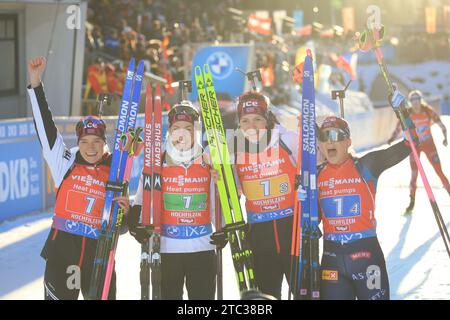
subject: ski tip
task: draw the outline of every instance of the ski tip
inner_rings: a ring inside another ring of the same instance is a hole
[[[194,72],[195,76],[201,76],[201,71],[202,73],[201,67],[197,65],[196,67],[195,65]]]
[[[210,72],[210,68],[209,64],[204,64],[203,67],[204,73],[205,73],[209,74]]]
[[[140,60],[138,64],[138,71],[141,70],[143,71],[144,67],[145,69],[145,64],[144,60]]]
[[[157,83],[156,86],[156,96],[158,97],[154,97],[157,98],[159,97],[160,100],[161,96],[160,98],[161,94],[161,87],[159,83]]]
[[[146,81],[146,91],[147,93],[151,93],[152,91],[152,87],[150,81]]]

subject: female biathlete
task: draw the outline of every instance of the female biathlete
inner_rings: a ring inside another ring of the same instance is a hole
[[[56,200],[52,227],[41,254],[46,261],[44,280],[45,300],[70,300],[78,298],[80,290],[85,298],[88,292],[102,213],[106,192],[105,188],[109,173],[111,155],[108,151],[106,140],[106,125],[100,118],[93,116],[88,116],[78,122],[76,126],[76,132],[78,139],[76,148],[68,149],[65,144],[53,121],[51,112],[47,103],[41,78],[46,66],[46,60],[42,56],[28,62],[28,70],[30,81],[28,88],[36,130],[43,152],[44,157],[52,174],[56,189]],[[126,215],[129,209],[129,201],[127,197],[118,197],[114,199],[123,208]],[[116,291],[114,272],[108,298],[115,299]]]
[[[198,138],[196,124],[199,120],[199,114],[189,101],[183,101],[171,109],[169,113],[169,134],[163,155],[162,182],[162,200],[163,206],[161,214],[162,235],[161,240],[161,294],[163,300],[181,300],[183,296],[183,288],[186,284],[188,299],[213,300],[215,295],[216,275],[216,261],[215,246],[210,243],[214,213],[211,215],[214,187],[211,178],[215,178],[216,172],[210,168],[209,156],[203,151]],[[129,224],[130,232],[141,244],[148,239],[148,234],[139,224],[142,207],[143,186],[141,178],[135,200],[129,216]]]
[[[296,159],[298,143],[298,135],[281,127],[277,122],[273,114],[268,110],[269,104],[268,98],[258,92],[246,92],[238,98],[237,109],[239,120],[239,126],[234,139],[230,144],[234,150],[235,168],[235,174],[239,183],[239,189],[246,199],[245,207],[247,212],[248,232],[248,238],[253,252],[255,280],[259,290],[281,300],[281,290],[284,275],[289,282],[290,270],[290,253],[292,233],[292,219],[294,210],[296,170]]]
[[[321,298],[325,300],[380,299],[386,300],[390,298],[389,284],[384,256],[378,241],[376,231],[375,206],[375,199],[378,178],[385,170],[397,164],[410,154],[410,148],[407,142],[400,142],[387,149],[371,152],[360,158],[353,157],[348,151],[352,143],[349,127],[345,120],[335,117],[327,117],[319,129],[319,148],[327,160],[318,168],[319,208],[323,225],[323,253],[321,265]]]
[[[441,181],[448,194],[450,195],[450,184],[442,169],[441,163],[431,131],[431,127],[434,123],[439,125],[444,136],[443,145],[448,146],[447,137],[447,131],[439,116],[425,101],[421,92],[417,90],[411,91],[408,97],[411,107],[409,110],[409,115],[415,126],[420,142],[420,146],[417,151],[419,155],[423,152],[427,157]],[[407,214],[411,214],[415,204],[415,195],[417,187],[418,169],[417,165],[412,154],[410,157],[411,174],[410,187],[410,202],[404,213]],[[398,123],[396,129],[388,141],[389,145],[396,138],[401,131],[400,123]]]

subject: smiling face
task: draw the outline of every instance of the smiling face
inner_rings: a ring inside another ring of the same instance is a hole
[[[254,143],[258,141],[263,137],[267,130],[267,120],[262,116],[258,114],[248,114],[240,117],[240,128],[245,136],[249,141]]]
[[[329,132],[337,129],[329,128],[331,129],[323,129],[321,135],[323,138],[319,139],[319,146],[320,150],[330,164],[339,165],[346,161],[350,155],[348,150],[352,143],[351,138],[344,138],[338,139],[341,141],[332,141],[337,139],[329,139],[331,138],[325,139],[324,137],[328,135],[332,136],[333,135]]]
[[[194,143],[194,132],[195,134],[194,126],[191,122],[183,121],[176,121],[169,129],[169,137],[173,145],[177,150],[182,151],[188,151],[193,147]]]
[[[99,162],[102,158],[104,154],[105,142],[103,139],[95,135],[86,135],[79,139],[78,145],[80,153],[84,160],[91,164],[95,164]]]

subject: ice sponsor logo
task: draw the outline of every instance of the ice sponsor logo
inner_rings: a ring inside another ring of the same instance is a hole
[[[258,107],[260,106],[260,102],[257,100],[248,100],[243,103],[243,109],[245,109],[245,112],[248,113],[256,112]]]
[[[212,74],[216,79],[224,79],[230,76],[230,75],[234,69],[234,64],[232,58],[226,52],[218,51],[213,53],[207,58],[206,63],[209,64]]]
[[[85,123],[85,128],[95,129],[98,128],[98,125],[92,121],[87,121],[89,122]]]

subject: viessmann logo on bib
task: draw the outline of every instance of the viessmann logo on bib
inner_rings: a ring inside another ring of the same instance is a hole
[[[209,64],[212,73],[215,79],[224,79],[228,77],[232,72],[234,68],[234,64],[232,58],[226,53],[222,51],[212,53],[207,59],[205,63]]]

